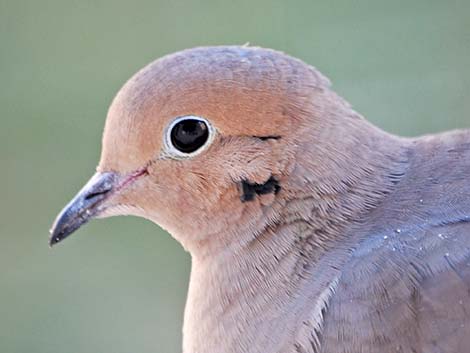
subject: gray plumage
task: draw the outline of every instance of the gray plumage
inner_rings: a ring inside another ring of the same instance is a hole
[[[394,136],[372,126],[331,89],[328,79],[311,66],[276,51],[250,47],[209,47],[183,51],[155,61],[131,78],[119,92],[109,110],[98,172],[57,218],[52,230],[51,245],[62,240],[92,218],[128,214],[146,217],[169,231],[192,255],[192,268],[184,321],[183,353],[465,353],[470,351],[470,136],[469,130],[411,139]]]

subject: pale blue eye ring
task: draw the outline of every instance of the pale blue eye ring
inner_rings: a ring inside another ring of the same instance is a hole
[[[190,115],[178,117],[171,122],[165,130],[164,137],[164,149],[163,154],[168,157],[179,159],[189,158],[199,154],[205,150],[212,142],[215,136],[216,131],[212,124],[205,118],[197,116]]]

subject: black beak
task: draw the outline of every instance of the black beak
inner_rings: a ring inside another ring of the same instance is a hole
[[[54,222],[50,231],[51,236],[49,243],[52,246],[66,238],[76,230],[93,218],[95,218],[104,208],[103,203],[111,194],[116,184],[118,178],[115,173],[108,172],[104,173],[96,173],[60,213]]]

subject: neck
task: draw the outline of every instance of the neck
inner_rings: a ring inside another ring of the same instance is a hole
[[[323,314],[329,298],[333,294],[342,266],[347,259],[356,242],[350,230],[353,226],[357,226],[364,215],[379,204],[403,174],[406,167],[406,149],[402,141],[377,129],[356,115],[336,126],[334,121],[316,136],[312,131],[305,131],[312,141],[319,141],[315,146],[315,154],[310,153],[311,144],[299,145],[299,153],[289,178],[283,186],[284,198],[273,205],[270,210],[272,222],[259,222],[262,226],[257,232],[249,231],[239,235],[241,240],[236,247],[230,247],[207,256],[193,256],[191,278],[185,315],[184,353],[240,352],[251,353],[289,351],[300,338],[313,336],[299,334],[303,329],[315,334],[321,331]],[[336,143],[328,139],[328,129],[344,129],[346,136],[355,136],[349,141],[343,141],[343,150],[333,153]],[[311,344],[319,344],[318,337],[313,337]]]
[[[318,318],[322,309],[322,301],[332,293],[339,272],[332,266],[347,254],[343,247],[327,254],[324,247],[316,243],[304,222],[292,221],[270,227],[236,252],[221,253],[214,257],[192,258],[192,267],[190,285],[185,315],[184,340],[184,353],[209,352],[238,352],[252,353],[257,352],[278,352],[280,342],[289,342],[291,333],[283,323],[294,320],[300,325],[306,304],[310,303],[310,309],[316,313],[306,319],[312,319],[312,327],[322,325]],[[310,300],[317,300],[314,305]]]

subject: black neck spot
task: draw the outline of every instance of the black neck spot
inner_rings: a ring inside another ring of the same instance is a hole
[[[253,201],[256,195],[262,195],[272,193],[276,194],[282,189],[278,182],[275,178],[271,176],[266,182],[262,184],[252,183],[244,179],[241,183],[241,194],[240,198],[242,202]]]
[[[278,140],[281,139],[281,136],[277,135],[269,135],[267,136],[254,136],[252,137],[258,138],[264,141],[266,140],[270,140],[270,139],[274,140]]]

